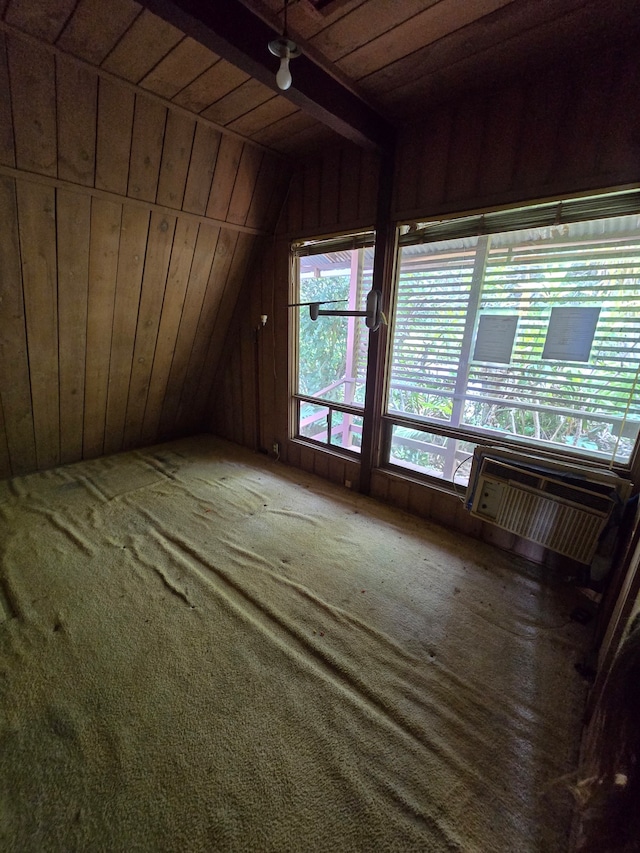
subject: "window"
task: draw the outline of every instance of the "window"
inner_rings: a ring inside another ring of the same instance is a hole
[[[369,335],[363,318],[321,315],[315,320],[310,319],[309,305],[298,305],[297,310],[297,350],[294,401],[295,409],[296,437],[353,453],[360,453],[363,426],[368,344]],[[304,243],[294,247],[297,286],[296,303],[330,303],[321,305],[319,310],[336,311],[365,310],[366,295],[370,289],[373,264],[373,236],[369,234],[323,242]]]
[[[432,224],[404,226],[401,233],[385,423],[389,463],[447,480],[465,483],[469,472],[468,460],[476,444],[490,441],[532,447],[538,451],[629,464],[640,426],[640,215],[625,212],[638,209],[637,193],[573,201]]]

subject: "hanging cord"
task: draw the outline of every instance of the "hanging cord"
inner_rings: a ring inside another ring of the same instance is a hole
[[[633,384],[630,392],[628,398],[623,417],[620,426],[609,464],[609,470],[613,469],[614,464],[620,441],[622,437],[623,430],[627,420],[631,404],[640,376],[640,362],[636,371]]]

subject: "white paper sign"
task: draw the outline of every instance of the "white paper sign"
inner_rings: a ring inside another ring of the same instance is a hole
[[[504,364],[510,364],[518,322],[518,315],[496,314],[484,314],[480,315],[473,356],[473,361]]]
[[[600,307],[567,307],[553,307],[552,310],[542,355],[542,359],[588,362],[600,312]]]

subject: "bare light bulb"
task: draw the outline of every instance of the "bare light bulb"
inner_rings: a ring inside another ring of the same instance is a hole
[[[287,50],[287,53],[281,57],[280,66],[276,75],[276,83],[281,90],[286,90],[292,85],[292,78],[289,67],[289,62],[290,58]]]

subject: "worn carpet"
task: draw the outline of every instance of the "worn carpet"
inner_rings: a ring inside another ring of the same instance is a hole
[[[575,591],[516,558],[207,436],[203,436],[0,483],[0,849],[7,851],[390,851],[517,853],[566,850],[571,802],[558,779],[573,768],[586,689],[573,667],[588,644],[587,629],[569,620]]]

